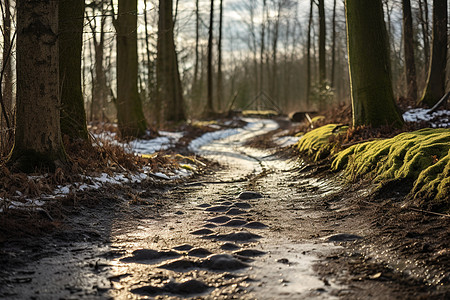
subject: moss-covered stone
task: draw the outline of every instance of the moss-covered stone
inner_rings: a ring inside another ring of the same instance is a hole
[[[316,161],[322,159],[335,152],[336,144],[330,143],[330,139],[335,136],[342,133],[346,132],[349,126],[345,126],[338,124],[329,124],[311,131],[302,136],[296,145],[297,150],[301,153],[307,155],[311,157]]]
[[[368,142],[352,146],[342,151],[337,155],[332,164],[332,170],[343,170],[347,177],[352,180],[364,176],[371,176],[375,182],[382,182],[395,179],[409,179],[415,183],[409,197],[415,199],[415,203],[423,206],[427,202],[439,203],[439,207],[449,209],[450,187],[450,129],[432,129],[428,128],[417,131],[399,134],[393,138]]]

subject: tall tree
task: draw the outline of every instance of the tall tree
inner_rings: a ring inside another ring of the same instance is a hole
[[[213,104],[213,80],[212,76],[213,70],[212,64],[213,48],[213,35],[214,25],[213,27],[214,21],[214,0],[211,0],[210,16],[209,31],[207,54],[207,102],[205,110],[205,114],[209,114],[214,111]]]
[[[448,38],[447,36],[448,14],[448,5],[447,0],[433,0],[433,19],[431,59],[428,74],[426,86],[423,95],[419,101],[419,104],[430,106],[430,107],[437,103],[439,100],[445,93],[446,68],[447,62],[447,42]]]
[[[8,112],[12,109],[13,89],[12,75],[11,58],[11,50],[12,46],[11,39],[11,9],[10,0],[4,0],[4,8],[2,5],[3,25],[3,43],[2,64],[3,80],[0,84],[3,84],[2,93],[2,98],[5,108]]]
[[[313,23],[313,10],[314,0],[311,0],[310,2],[309,19],[308,24],[307,45],[306,49],[307,49],[306,59],[307,67],[307,73],[306,94],[306,102],[307,106],[309,105],[311,94],[311,80],[312,76],[311,65],[311,31]]]
[[[94,65],[92,89],[92,97],[90,113],[90,120],[104,121],[105,114],[104,114],[106,102],[108,95],[108,90],[104,65],[105,49],[105,30],[107,10],[104,2],[91,2],[92,9],[94,17],[88,21],[92,34],[92,40],[94,51],[94,60],[93,58]],[[97,14],[99,14],[100,24],[100,29],[97,25]]]
[[[370,125],[374,127],[379,127],[385,125],[400,126],[403,121],[401,116],[395,104],[392,86],[386,28],[384,23],[383,10],[381,0],[364,1],[358,0],[345,0],[346,11],[348,54],[352,97],[353,119],[354,126],[363,125]]]
[[[429,29],[428,8],[428,4],[427,0],[419,0],[419,9],[420,23],[422,31],[423,40],[423,44],[425,60],[425,66],[427,70],[429,67],[430,50],[429,39]]]
[[[334,87],[335,83],[335,75],[336,55],[336,0],[334,0],[333,3],[333,7],[332,26],[332,46],[331,53],[332,51],[331,66],[331,76],[330,83],[331,87]]]
[[[164,114],[166,121],[182,121],[186,119],[183,94],[174,40],[173,5],[173,0],[159,0],[159,7],[158,35],[157,46],[157,100],[160,104],[165,103]]]
[[[61,132],[73,139],[79,139],[88,140],[88,135],[86,123],[86,117],[82,92],[81,71],[82,40],[84,20],[84,0],[60,0],[59,5],[59,71],[61,90]]]
[[[117,108],[118,124],[120,132],[123,137],[138,137],[144,135],[147,127],[145,118],[143,113],[142,106],[138,91],[138,66],[137,43],[137,0],[119,0],[118,11],[118,15],[116,23],[117,39],[117,100],[116,104]]]
[[[220,0],[219,13],[219,26],[218,47],[218,64],[217,85],[217,107],[220,112],[223,100],[223,84],[222,63],[222,42],[223,36],[222,38],[223,28],[223,0]]]
[[[66,158],[62,143],[60,125],[60,106],[58,52],[58,7],[59,1],[41,0],[28,1],[20,0],[17,3],[17,42],[16,46],[17,96],[16,130],[14,147],[10,157],[9,163],[13,168],[27,172],[32,172],[37,168],[47,168],[51,170],[64,164]]]
[[[326,61],[325,54],[326,48],[325,50],[326,40],[326,32],[325,13],[324,0],[318,0],[319,20],[319,79],[320,85],[321,85],[325,84],[326,78]]]
[[[402,0],[403,20],[403,37],[404,45],[405,67],[405,75],[407,90],[407,97],[415,101],[417,98],[417,90],[416,73],[414,53],[413,29],[412,22],[412,18],[411,5],[410,0]]]

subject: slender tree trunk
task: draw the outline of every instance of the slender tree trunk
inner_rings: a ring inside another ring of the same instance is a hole
[[[405,67],[405,75],[407,90],[407,97],[415,101],[417,98],[417,90],[416,73],[414,53],[413,29],[412,24],[412,17],[410,0],[402,0],[403,16],[403,33],[404,45]]]
[[[384,22],[383,10],[381,0],[362,1],[360,0],[345,0],[346,10],[347,34],[349,65],[352,95],[353,117],[353,126],[366,125],[370,125],[374,127],[378,127],[386,125],[399,126],[404,122],[395,104],[392,86],[386,28]]]
[[[12,46],[11,41],[11,13],[10,0],[5,0],[4,4],[3,27],[3,53],[2,57],[3,79],[3,83],[2,95],[6,111],[9,114],[12,108],[13,96],[12,68],[11,65],[11,52],[10,50]]]
[[[147,14],[148,14],[147,9],[147,0],[144,0],[144,12],[145,34],[145,47],[146,51],[147,69],[148,74],[147,79],[147,92],[149,99],[153,99],[154,81],[154,64],[151,58],[150,37],[149,31],[148,30],[148,26],[150,26]]]
[[[423,40],[423,44],[425,60],[425,69],[428,70],[429,66],[430,53],[429,36],[429,28],[428,9],[428,5],[427,0],[419,0],[420,25],[421,25]]]
[[[117,32],[117,100],[116,104],[117,108],[118,125],[120,132],[123,137],[139,137],[144,135],[147,127],[145,118],[143,113],[142,106],[138,91],[138,67],[137,44],[137,0],[120,0],[118,5]]]
[[[59,5],[59,70],[61,90],[61,128],[62,134],[68,135],[71,139],[77,139],[88,140],[88,135],[86,123],[86,116],[82,91],[81,76],[81,68],[82,40],[84,20],[84,0],[60,0]]]
[[[274,25],[274,29],[272,43],[273,41],[272,48],[272,52],[273,50],[272,57],[272,76],[271,85],[272,83],[271,94],[272,98],[277,99],[278,99],[278,47],[279,29],[282,3],[278,2],[277,14]]]
[[[157,48],[157,102],[160,106],[164,102],[164,116],[166,121],[176,122],[186,120],[183,94],[178,66],[177,58],[174,41],[173,12],[173,4],[172,0],[159,0],[159,7],[158,33]]]
[[[325,47],[326,43],[326,28],[325,17],[324,0],[318,0],[319,18],[319,79],[320,85],[324,85],[326,80],[326,51]]]
[[[16,54],[17,60],[17,109],[16,120],[15,143],[9,163],[14,168],[26,172],[33,172],[36,168],[53,170],[67,162],[61,138],[60,121],[59,69],[58,62],[59,58],[58,39],[58,7],[59,1],[37,0],[32,1],[18,0],[17,5],[17,50]]]
[[[265,43],[265,38],[266,20],[265,15],[266,17],[267,1],[263,0],[262,23],[261,21],[261,39],[260,44],[261,42],[260,51],[260,91],[264,91],[264,63]]]
[[[311,67],[311,33],[313,18],[313,10],[314,0],[311,0],[310,3],[309,19],[308,24],[307,48],[307,55],[306,59],[307,67],[307,73],[306,94],[306,104],[308,107],[310,103],[311,91],[311,80],[312,76]]]
[[[198,80],[199,62],[199,31],[200,23],[199,4],[199,0],[196,0],[195,4],[196,6],[195,15],[196,13],[196,27],[195,32],[196,30],[195,47],[195,56],[194,75],[194,79],[193,84],[194,90],[196,89]]]
[[[219,111],[220,111],[222,107],[223,97],[223,85],[222,64],[222,42],[223,36],[222,38],[223,26],[223,0],[220,0],[219,21],[219,27],[218,48],[218,67],[217,88],[217,107]]]
[[[447,55],[447,43],[448,39],[447,35],[448,17],[447,8],[448,10],[448,5],[447,0],[434,0],[433,5],[433,24],[431,60],[428,75],[426,86],[422,97],[419,101],[419,104],[430,106],[430,107],[437,103],[441,97],[445,94]]]
[[[330,83],[331,87],[334,87],[335,83],[335,74],[336,54],[336,0],[334,0],[333,4],[333,8],[332,27],[332,47],[331,52],[332,50],[331,67],[331,78]]]
[[[211,0],[210,16],[209,33],[208,43],[207,72],[207,103],[206,107],[205,114],[209,114],[213,112],[214,111],[213,104],[213,87],[212,66],[213,44],[213,39],[214,5],[214,0]]]

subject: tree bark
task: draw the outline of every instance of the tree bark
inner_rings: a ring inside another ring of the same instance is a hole
[[[326,53],[325,47],[326,43],[326,28],[325,17],[324,0],[318,0],[319,20],[319,79],[320,85],[324,85],[326,80],[326,57],[325,59]]]
[[[117,29],[117,100],[116,104],[117,108],[118,126],[121,134],[123,138],[136,137],[144,136],[147,127],[145,118],[143,113],[142,106],[138,91],[138,68],[137,45],[137,0],[119,0],[117,24],[116,31]]]
[[[3,52],[2,56],[3,80],[2,98],[4,102],[5,108],[7,113],[10,114],[11,112],[13,100],[13,85],[12,78],[11,55],[12,52],[10,50],[12,46],[11,41],[11,13],[10,0],[5,0],[5,4],[3,20]]]
[[[177,122],[186,120],[183,95],[174,41],[173,22],[173,4],[172,0],[159,0],[159,7],[158,35],[157,46],[157,103],[165,105],[164,110],[165,120]]]
[[[366,125],[377,127],[386,125],[395,126],[401,126],[403,122],[402,118],[395,104],[392,86],[386,28],[384,22],[382,5],[381,0],[364,1],[356,0],[345,0],[346,11],[348,54],[352,96],[353,118],[353,126]]]
[[[214,112],[213,103],[213,87],[212,66],[213,44],[213,35],[214,13],[214,0],[211,0],[210,17],[209,31],[207,61],[207,102],[205,112],[205,116]]]
[[[307,62],[307,73],[306,94],[306,105],[309,106],[311,94],[311,80],[312,76],[311,67],[311,33],[313,18],[313,10],[314,0],[311,0],[310,3],[309,19],[308,24],[307,45],[307,53],[306,58]]]
[[[82,91],[81,74],[81,60],[83,40],[82,42],[84,19],[84,0],[61,0],[59,3],[59,70],[61,90],[61,131],[72,139],[77,139],[88,140],[88,133],[86,123],[86,116]]]
[[[447,30],[448,18],[447,11],[448,7],[447,0],[434,0],[433,5],[433,25],[431,57],[426,86],[423,95],[419,101],[419,104],[431,107],[438,102],[441,97],[445,94],[446,66],[447,62]]]
[[[410,0],[402,0],[403,16],[403,33],[404,45],[405,67],[405,75],[407,90],[407,97],[416,101],[417,97],[417,90],[416,73],[414,52],[413,29],[412,24],[412,20],[411,5]]]
[[[330,86],[334,88],[335,82],[335,74],[336,54],[336,0],[334,0],[333,4],[333,8],[332,27],[332,47],[331,52],[332,57],[331,58],[331,73]]]
[[[217,109],[220,111],[222,107],[223,97],[223,84],[222,63],[222,46],[223,18],[223,0],[220,0],[219,17],[219,27],[218,48],[218,58],[217,91]]]
[[[422,32],[423,38],[425,62],[425,67],[427,71],[429,67],[430,50],[429,39],[429,32],[428,11],[428,5],[427,0],[419,0],[420,25],[421,25]]]
[[[20,0],[17,3],[17,50],[16,54],[17,62],[16,66],[17,74],[17,103],[15,143],[8,163],[15,169],[26,172],[33,172],[36,168],[53,170],[67,162],[61,138],[60,121],[59,69],[58,62],[59,57],[58,40],[58,7],[59,1],[41,0],[28,1]]]

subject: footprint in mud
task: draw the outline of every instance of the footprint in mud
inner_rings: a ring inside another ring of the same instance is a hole
[[[238,208],[233,208],[229,209],[226,213],[228,215],[238,215],[243,214],[248,212],[243,210],[242,210]]]
[[[266,254],[266,252],[254,249],[243,249],[245,250],[236,251],[232,253],[241,256],[248,257],[252,257],[261,256]]]
[[[231,219],[231,220],[223,224],[220,225],[222,226],[233,227],[237,227],[242,226],[248,223],[245,220],[241,219]]]
[[[185,271],[199,268],[200,266],[199,262],[186,259],[182,258],[182,259],[173,260],[173,261],[159,265],[158,268],[160,268],[175,271]]]
[[[216,228],[217,226],[217,225],[210,223],[205,224],[203,227],[208,228]]]
[[[206,220],[209,222],[216,223],[225,223],[232,219],[231,218],[227,216],[221,216],[217,217],[210,219]]]
[[[205,257],[212,254],[209,250],[202,248],[192,248],[187,254],[188,256],[201,257]]]
[[[151,285],[138,288],[132,290],[133,293],[145,296],[155,296],[165,294],[171,294],[187,296],[197,294],[201,294],[211,289],[211,287],[200,281],[193,279],[180,283],[172,281],[168,283],[162,287],[153,286]]]
[[[249,267],[249,265],[232,256],[228,254],[216,254],[208,257],[201,263],[201,267],[204,268],[213,270],[228,271],[232,271],[241,269]]]
[[[238,202],[234,204],[235,207],[243,209],[247,209],[251,208],[251,205],[249,203],[243,202]]]
[[[204,228],[190,232],[190,234],[197,235],[209,235],[214,233],[214,231],[210,229],[206,228]]]
[[[180,251],[188,251],[192,249],[193,247],[193,246],[188,244],[184,244],[182,245],[176,246],[172,248],[173,250]]]
[[[231,251],[240,249],[241,247],[235,244],[227,242],[222,245],[221,245],[220,249],[225,250]]]
[[[241,193],[240,193],[238,197],[238,198],[242,200],[246,200],[253,199],[262,198],[262,195],[260,193],[249,191],[245,191]]]
[[[233,205],[233,202],[226,200],[225,201],[221,201],[217,202],[221,204],[219,205],[225,206],[229,206]]]
[[[205,203],[199,205],[196,207],[203,208],[211,207],[211,204]]]
[[[121,260],[122,262],[139,263],[151,263],[156,261],[177,258],[181,256],[180,254],[174,251],[168,250],[170,251],[158,251],[150,249],[140,249],[132,252],[132,256],[123,258]]]
[[[336,234],[325,238],[325,241],[330,242],[349,242],[358,240],[364,238],[362,237],[354,234],[350,234],[342,233],[340,234]]]
[[[263,229],[268,227],[268,226],[260,222],[256,221],[252,222],[250,222],[244,225],[244,227],[248,228],[257,229]]]
[[[212,212],[224,212],[230,209],[230,206],[220,205],[216,205],[218,206],[212,206],[205,209],[205,211]]]
[[[224,241],[243,242],[249,242],[254,241],[261,238],[262,236],[245,231],[240,231],[242,232],[235,232],[233,233],[216,235],[216,239]]]

